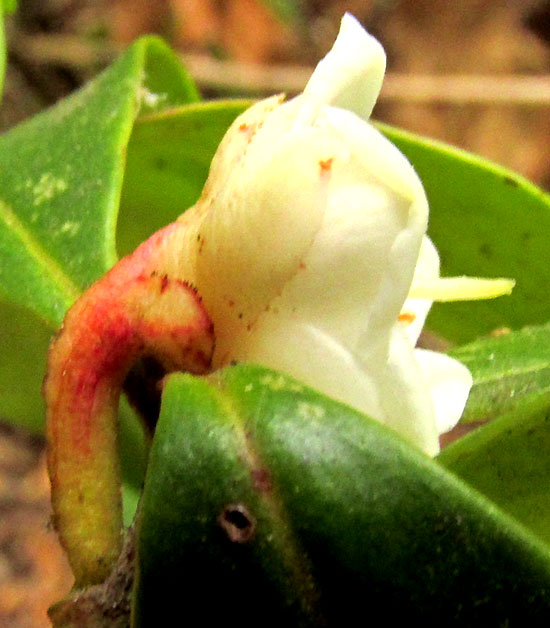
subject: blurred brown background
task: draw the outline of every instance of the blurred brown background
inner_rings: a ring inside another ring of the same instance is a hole
[[[279,91],[298,92],[308,76],[307,70],[330,48],[344,10],[352,12],[383,43],[388,55],[388,77],[374,117],[458,145],[515,169],[544,187],[550,187],[550,0],[240,0],[19,0],[19,12],[8,20],[9,66],[0,115],[0,127],[3,131],[74,90],[104,67],[124,46],[143,33],[159,33],[181,52],[206,98],[237,95],[258,96]],[[49,527],[48,487],[41,439],[0,425],[0,628],[37,628],[49,625],[44,609],[70,589],[70,574]]]

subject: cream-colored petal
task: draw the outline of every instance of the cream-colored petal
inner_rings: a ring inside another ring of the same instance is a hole
[[[369,118],[379,93],[385,72],[386,56],[381,44],[373,37],[367,33],[353,16],[346,13],[342,20],[339,34],[330,52],[317,65],[304,91],[304,99],[314,114],[321,105],[332,105],[355,113],[364,119]]]
[[[433,302],[429,299],[407,298],[403,306],[398,319],[399,325],[403,327],[410,339],[412,346],[416,345],[419,336],[421,332],[430,309]],[[439,256],[435,247],[428,237],[424,236],[422,243],[418,260],[414,271],[413,284],[420,281],[437,279],[439,276]]]
[[[438,280],[437,253],[427,239],[420,250],[427,226],[428,206],[422,185],[409,162],[384,136],[358,116],[369,116],[382,80],[385,57],[380,45],[347,15],[333,50],[317,68],[304,94],[285,104],[279,96],[259,103],[237,119],[220,145],[201,199],[181,220],[187,223],[185,267],[194,267],[193,278],[214,323],[217,341],[214,368],[235,360],[259,363],[280,370],[389,425],[430,454],[439,451],[433,403],[421,369],[412,347],[430,304],[409,300],[427,295],[410,293],[410,286]],[[397,321],[406,298],[417,319],[415,327],[405,331]],[[435,405],[445,389],[440,380],[433,384]]]
[[[425,380],[428,386],[434,407],[437,429],[440,434],[447,432],[457,424],[462,414],[473,382],[471,373],[465,366],[456,360],[444,354],[416,348],[415,355]]]
[[[438,433],[435,420],[434,411],[426,383],[409,340],[404,330],[396,325],[392,331],[389,356],[386,365],[374,374],[377,378],[377,389],[385,415],[385,423],[422,449],[428,455],[436,455],[439,451]]]
[[[284,318],[268,312],[260,318],[252,331],[245,334],[234,343],[230,359],[244,362],[257,363],[286,373],[332,398],[347,404],[375,419],[383,421],[384,417],[373,380],[351,353],[331,336],[307,323]]]
[[[321,226],[297,273],[285,286],[280,297],[272,303],[272,307],[293,318],[305,320],[329,333],[348,347],[354,347],[367,324],[372,304],[375,300],[385,274],[393,242],[406,223],[408,207],[400,197],[395,198],[379,185],[363,183],[336,188],[329,196],[328,207]]]
[[[268,116],[281,107],[285,96],[277,95],[262,100],[254,104],[237,117],[225,134],[211,162],[208,178],[200,198],[205,199],[217,194],[219,190],[226,186],[233,176],[233,170],[244,158],[256,134],[263,126]],[[287,127],[291,123],[287,122]]]
[[[379,361],[387,354],[390,335],[397,324],[398,317],[404,302],[414,269],[414,265],[418,252],[418,234],[415,229],[408,228],[401,231],[396,238],[390,251],[389,259],[386,271],[378,292],[371,306],[370,314],[365,327],[354,349],[364,362]]]
[[[421,183],[408,161],[383,135],[352,113],[325,107],[315,122],[315,127],[333,142],[334,156],[329,165],[328,208],[312,247],[302,262],[300,270],[284,289],[276,305],[310,320],[314,324],[328,331],[353,350],[359,348],[363,354],[368,346],[371,361],[373,343],[379,345],[376,350],[381,355],[386,353],[390,330],[397,318],[408,292],[423,235],[426,227],[428,210],[427,202]]]
[[[247,156],[233,168],[233,175],[222,189],[212,192],[208,208],[197,236],[197,286],[216,328],[218,361],[223,361],[227,346],[240,331],[252,325],[258,316],[281,291],[286,283],[295,275],[303,258],[317,234],[325,213],[330,175],[322,165],[334,155],[334,143],[317,129],[303,128],[278,138],[273,136],[273,128],[265,129],[271,140],[266,147],[262,127],[247,151]],[[264,126],[270,127],[278,121],[270,117]]]
[[[407,207],[406,222],[393,241],[384,275],[378,293],[371,303],[369,316],[357,345],[352,348],[367,360],[379,360],[387,350],[389,331],[397,319],[408,294],[421,244],[427,226],[428,206],[426,196],[419,178],[409,162],[388,140],[369,124],[357,124],[357,117],[349,112],[328,108],[324,112],[323,125],[332,129],[335,135],[339,134],[342,142],[353,156],[352,166],[348,171],[348,176],[361,180],[374,178],[377,183],[384,188],[395,203],[404,203]],[[339,180],[336,176],[330,185],[335,186]]]
[[[366,123],[353,112],[333,107],[324,107],[315,121],[315,125],[339,140],[353,158],[347,177],[367,176],[372,178],[395,194],[403,197],[411,203],[411,220],[417,222],[420,228],[425,233],[428,216],[428,205],[424,189],[416,172],[403,153],[370,123]]]

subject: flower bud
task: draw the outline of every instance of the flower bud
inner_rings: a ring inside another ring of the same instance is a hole
[[[460,418],[472,381],[467,369],[447,356],[413,350],[434,296],[442,289],[437,251],[426,235],[429,206],[421,183],[407,159],[368,120],[380,89],[385,69],[385,54],[380,44],[347,13],[333,48],[317,66],[303,93],[290,101],[275,96],[255,104],[233,123],[217,151],[205,189],[189,223],[195,225],[194,282],[216,327],[215,367],[235,361],[255,362],[281,370],[397,429],[431,455],[439,451],[438,434],[451,428]],[[478,280],[469,280],[462,297],[480,287]],[[452,282],[446,293],[458,293],[465,280]],[[496,294],[510,289],[508,283],[496,287]],[[481,285],[481,297],[493,284]]]

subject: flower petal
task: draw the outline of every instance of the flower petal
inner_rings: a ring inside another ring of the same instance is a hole
[[[385,71],[386,59],[384,50],[379,42],[365,31],[357,20],[347,12],[343,18],[338,36],[331,50],[317,65],[304,91],[304,99],[314,112],[322,105],[332,105],[353,112],[365,120],[369,118],[380,91]]]
[[[232,359],[238,361],[258,363],[283,372],[335,399],[347,404],[376,419],[384,421],[384,414],[379,402],[376,388],[372,378],[350,352],[331,336],[307,323],[288,319],[270,312],[263,315],[258,321],[253,330],[238,338],[233,347]]]
[[[369,337],[370,346],[375,340],[383,344],[380,348],[380,355],[387,354],[390,330],[394,324],[408,291],[427,219],[427,204],[423,190],[411,166],[395,147],[375,129],[348,112],[332,110],[320,114],[315,127],[332,138],[333,154],[330,164],[330,180],[328,184],[328,205],[321,225],[309,250],[302,260],[298,271],[283,288],[281,296],[273,302],[273,308],[309,322],[331,334],[354,352],[368,327],[370,314],[375,312],[377,332]],[[388,280],[388,269],[393,269]],[[354,142],[358,136],[362,142]]]
[[[301,127],[287,132],[296,104],[287,103],[270,112],[244,147],[245,157],[233,161],[229,173],[208,184],[208,193],[199,201],[207,207],[197,235],[197,286],[216,327],[218,364],[222,360],[228,344],[243,329],[252,325],[258,316],[281,291],[285,284],[295,275],[321,224],[325,213],[330,174],[323,165],[334,156],[334,141],[315,127]],[[241,133],[238,119],[233,126],[233,133]]]
[[[473,381],[472,376],[467,368],[456,360],[444,354],[422,349],[415,349],[415,355],[425,380],[428,386],[434,407],[437,429],[440,434],[447,432],[457,424],[463,412]]]
[[[416,345],[433,301],[429,299],[413,298],[407,298],[403,306],[398,319],[399,324],[404,328],[411,341],[412,346]],[[431,240],[425,235],[422,242],[418,260],[414,271],[413,284],[425,280],[430,280],[439,278],[439,256],[437,251]]]
[[[383,409],[385,413],[385,423],[407,438],[418,446],[429,455],[436,455],[439,451],[438,433],[434,415],[434,411],[428,389],[409,339],[403,329],[395,325],[392,332],[389,357],[386,365],[374,374],[377,378],[377,387]]]
[[[397,235],[406,223],[408,206],[401,198],[394,198],[382,187],[376,184],[369,185],[365,183],[339,187],[329,196],[329,204],[321,226],[312,245],[304,257],[297,273],[285,286],[280,297],[273,302],[273,308],[301,320],[305,320],[329,333],[350,348],[354,347],[366,326],[372,305],[375,300],[385,273],[391,248]]]

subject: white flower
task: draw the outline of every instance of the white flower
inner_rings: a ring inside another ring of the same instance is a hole
[[[385,55],[381,45],[347,14],[333,48],[316,68],[302,95],[287,102],[277,96],[257,103],[236,120],[224,138],[213,161],[208,181],[199,203],[180,219],[186,223],[187,255],[183,265],[193,268],[192,278],[213,321],[216,334],[215,366],[221,366],[235,360],[259,363],[280,370],[396,429],[431,455],[439,451],[438,436],[459,420],[473,379],[465,367],[445,355],[414,348],[433,297],[465,298],[480,285],[480,296],[495,296],[511,290],[511,283],[461,279],[439,280],[439,257],[426,235],[429,208],[421,182],[405,157],[368,120],[380,89],[385,69]]]

